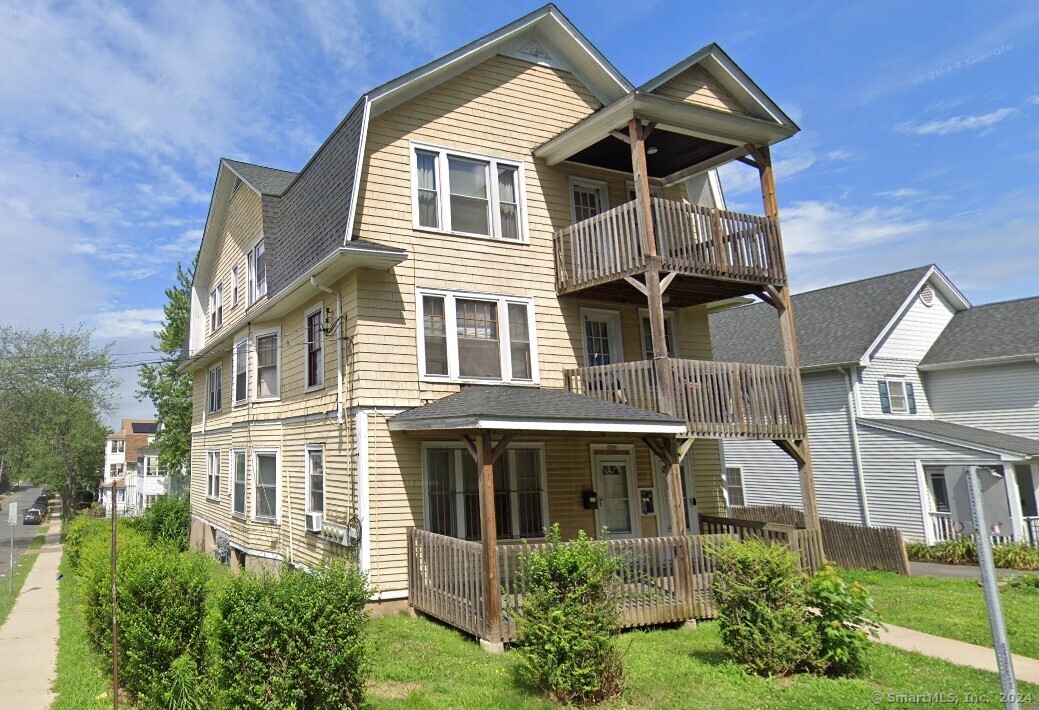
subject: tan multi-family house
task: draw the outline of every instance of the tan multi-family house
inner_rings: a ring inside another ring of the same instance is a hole
[[[816,508],[769,146],[795,134],[799,127],[714,43],[639,87],[633,85],[551,4],[499,30],[365,94],[299,173],[221,159],[193,285],[191,324],[181,369],[194,373],[191,481],[194,543],[237,566],[314,565],[331,556],[351,555],[370,576],[377,600],[403,600],[495,643],[511,637],[502,614],[501,585],[511,580],[515,541],[535,541],[554,522],[568,538],[583,530],[619,545],[648,545],[665,577],[688,573],[701,557],[681,533],[698,531],[698,517],[726,514],[727,506],[721,439],[771,439],[798,462],[809,521]],[[786,358],[784,367],[713,361],[708,311],[751,293],[775,307]],[[763,215],[726,212],[713,169],[736,159],[761,176]],[[690,607],[669,607],[676,618],[696,616]]]

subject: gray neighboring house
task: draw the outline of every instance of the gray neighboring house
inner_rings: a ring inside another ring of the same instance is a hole
[[[1039,297],[973,307],[939,268],[931,265],[795,295],[793,300],[820,515],[852,523],[899,528],[907,537],[932,543],[971,529],[965,474],[970,465],[980,466],[987,515],[995,538],[1039,541],[1037,490],[1039,472]],[[725,441],[724,446],[729,505],[801,504],[796,469],[765,441]],[[709,320],[717,359],[773,364],[783,362],[771,312],[767,305],[753,304],[713,313]]]

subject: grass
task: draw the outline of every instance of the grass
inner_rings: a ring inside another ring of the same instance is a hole
[[[63,576],[59,584],[59,631],[56,679],[53,688],[56,698],[52,706],[53,710],[86,710],[112,707],[111,680],[103,660],[89,641],[79,607],[79,581],[70,564],[63,559],[60,568]]]
[[[858,680],[836,680],[806,676],[785,679],[753,677],[725,657],[716,623],[708,622],[694,630],[672,629],[628,632],[621,637],[628,674],[627,688],[621,699],[607,704],[605,708],[746,708],[861,707],[874,705],[877,697],[888,703],[887,694],[966,693],[999,697],[997,676],[877,644],[870,651],[870,677]],[[370,695],[373,708],[426,707],[478,708],[551,708],[556,706],[538,697],[518,676],[519,657],[513,650],[499,655],[488,654],[456,631],[433,622],[401,615],[373,619],[372,630],[376,656]],[[1033,692],[1039,699],[1039,687],[1021,685],[1021,692]]]
[[[926,577],[906,577],[892,573],[856,570],[844,572],[847,577],[859,581],[868,589],[885,621],[928,633],[986,646],[992,643],[983,591],[976,580]],[[1000,597],[1012,653],[1039,659],[1039,589],[1028,587],[1002,587]]]
[[[15,564],[14,575],[14,594],[10,592],[10,581],[6,577],[0,581],[0,620],[0,627],[4,624],[20,594],[25,581],[35,562],[37,555],[32,553],[28,555],[23,553]],[[44,527],[31,539],[27,549],[34,550],[41,548],[45,541],[48,528]]]

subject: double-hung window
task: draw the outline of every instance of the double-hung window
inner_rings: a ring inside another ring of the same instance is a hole
[[[208,413],[216,413],[221,411],[222,405],[222,364],[217,364],[208,371],[207,391]]]
[[[248,253],[247,258],[248,283],[247,288],[248,301],[250,305],[267,293],[265,246],[262,238]]]
[[[744,488],[742,476],[742,469],[739,467],[726,467],[726,482],[729,504],[731,506],[742,506],[746,505],[745,501]]]
[[[223,315],[222,288],[222,284],[218,284],[211,292],[210,297],[210,318],[211,332],[215,332],[222,327]]]
[[[306,506],[306,512],[323,514],[325,510],[324,463],[324,449],[319,446],[307,446],[306,451],[307,481]]]
[[[216,499],[219,498],[221,482],[220,459],[221,458],[220,451],[209,451],[207,455],[207,497]]]
[[[231,307],[237,306],[240,294],[239,293],[240,286],[239,277],[239,269],[238,265],[232,266],[231,275]]]
[[[315,389],[323,386],[323,372],[324,368],[323,341],[324,335],[322,321],[322,310],[320,305],[306,315],[305,324],[307,337],[306,348],[306,389]]]
[[[232,505],[232,514],[245,517],[246,488],[246,452],[242,450],[236,450],[232,452],[233,478]]]
[[[248,340],[243,340],[235,343],[232,357],[233,377],[233,400],[235,404],[240,404],[246,402],[248,397]]]
[[[462,234],[491,237],[509,241],[524,241],[525,235],[523,220],[523,167],[521,162],[424,146],[415,146],[413,153],[413,210],[415,226]]]
[[[676,342],[675,338],[677,331],[676,315],[672,312],[665,312],[664,317],[665,345],[668,357],[673,358],[677,356]],[[648,313],[640,310],[641,332],[643,343],[644,359],[653,360],[653,346],[651,324]]]
[[[424,450],[425,496],[426,529],[436,533],[470,540],[479,539],[481,534],[478,475],[476,464],[468,450],[452,445],[429,444]],[[543,450],[539,445],[517,445],[509,447],[494,465],[494,503],[497,534],[500,539],[520,539],[541,537],[548,517]]]
[[[125,450],[125,440],[112,440],[111,447],[111,453],[123,453]]]
[[[917,414],[917,409],[913,384],[903,379],[887,379],[878,381],[879,394],[882,412],[886,414]]]
[[[254,476],[254,515],[257,519],[270,520],[277,520],[278,514],[278,486],[277,451],[257,451],[255,455]]]
[[[279,346],[279,331],[259,333],[255,338],[255,399],[273,399],[279,397],[279,365],[280,361]]]
[[[422,330],[420,335],[421,373],[424,378],[469,381],[535,382],[537,378],[536,346],[532,303],[525,298],[419,290],[418,299],[422,320]]]

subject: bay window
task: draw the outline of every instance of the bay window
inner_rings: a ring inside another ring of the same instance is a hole
[[[537,368],[532,306],[529,299],[524,298],[475,294],[461,294],[420,290],[418,300],[422,316],[422,330],[419,336],[420,368],[423,378],[458,381],[536,382]]]
[[[416,147],[413,152],[413,223],[417,227],[470,235],[491,237],[509,241],[523,241],[523,168],[521,162],[431,147]]]
[[[451,444],[431,444],[424,447],[425,505],[426,529],[439,534],[471,540],[479,539],[481,534],[478,475],[477,466],[467,449]],[[525,539],[542,537],[548,518],[543,450],[539,444],[516,444],[509,447],[494,465],[494,505],[497,534],[500,539]]]

